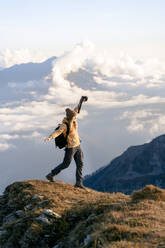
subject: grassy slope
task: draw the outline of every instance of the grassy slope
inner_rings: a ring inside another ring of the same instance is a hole
[[[20,239],[28,234],[31,238],[26,241],[27,247],[41,247],[45,248],[52,247],[59,243],[59,248],[93,248],[126,247],[130,248],[137,247],[142,248],[161,247],[165,247],[165,191],[151,185],[138,192],[134,192],[132,196],[127,196],[121,193],[113,194],[98,192],[90,189],[86,190],[74,188],[73,184],[66,184],[60,181],[54,183],[50,183],[46,181],[36,180],[17,182],[7,188],[3,197],[0,201],[0,222],[2,222],[3,217],[20,209],[24,211],[24,215],[20,218],[3,226],[3,230],[7,230],[7,233],[1,236],[0,243],[0,247],[5,247],[6,240],[12,244],[14,248],[26,246],[20,245]],[[50,209],[62,216],[61,218],[53,220],[49,226],[45,226],[36,221],[36,217],[42,214],[44,208]],[[42,196],[42,200],[31,200],[34,195]],[[27,210],[26,206],[31,203],[31,208]]]

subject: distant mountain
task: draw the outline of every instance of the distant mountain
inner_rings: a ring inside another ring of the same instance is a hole
[[[23,64],[15,65],[11,67],[1,70],[0,71],[0,87],[3,86],[4,86],[9,82],[25,82],[33,80],[39,80],[43,78],[48,75],[51,72],[52,62],[57,58],[54,56],[41,63],[31,63],[33,62]]]
[[[130,147],[120,156],[111,161],[106,167],[102,168],[91,175],[84,177],[84,184],[89,187],[96,190],[106,192],[122,192],[128,194],[135,190],[139,189],[143,187],[147,184],[152,184],[160,187],[165,188],[165,135],[161,135],[150,142],[142,145]]]
[[[1,103],[4,103],[12,101],[18,101],[24,99],[31,101],[35,99],[35,96],[31,95],[32,91],[39,95],[47,94],[49,87],[51,83],[51,78],[45,80],[45,78],[51,74],[52,68],[52,63],[58,58],[54,56],[41,63],[35,63],[29,62],[31,63],[17,64],[12,66],[8,68],[0,68],[0,79],[1,99]],[[104,87],[98,84],[94,80],[94,74],[89,72],[90,71],[83,69],[77,70],[79,71],[69,73],[66,78],[67,80],[71,81],[76,85],[81,88],[87,90],[97,89],[98,90],[104,90]]]

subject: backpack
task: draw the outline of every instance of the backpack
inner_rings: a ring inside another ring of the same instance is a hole
[[[65,123],[67,126],[66,138],[63,133],[62,133],[54,139],[55,141],[55,146],[59,148],[60,149],[64,148],[67,144],[67,137],[69,133],[70,130],[69,125],[66,121]],[[57,128],[54,130],[58,130],[60,126],[60,123]]]

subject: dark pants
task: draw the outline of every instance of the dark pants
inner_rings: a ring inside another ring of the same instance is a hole
[[[72,160],[72,158],[74,158],[76,165],[76,183],[82,183],[82,169],[84,164],[83,161],[83,153],[80,147],[81,146],[76,146],[78,147],[69,148],[65,148],[65,154],[64,159],[62,163],[52,170],[52,174],[55,175],[57,175],[62,170],[68,167],[69,167],[70,164]]]

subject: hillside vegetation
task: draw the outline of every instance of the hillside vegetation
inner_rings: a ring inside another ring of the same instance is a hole
[[[140,191],[134,192],[131,196],[127,196],[121,193],[112,194],[98,192],[87,188],[87,190],[76,188],[71,184],[67,184],[61,181],[50,183],[46,181],[36,180],[17,182],[7,187],[4,193],[0,198],[0,248],[49,248],[107,248],[122,248],[138,248],[165,247],[165,191],[152,185],[148,185]]]

